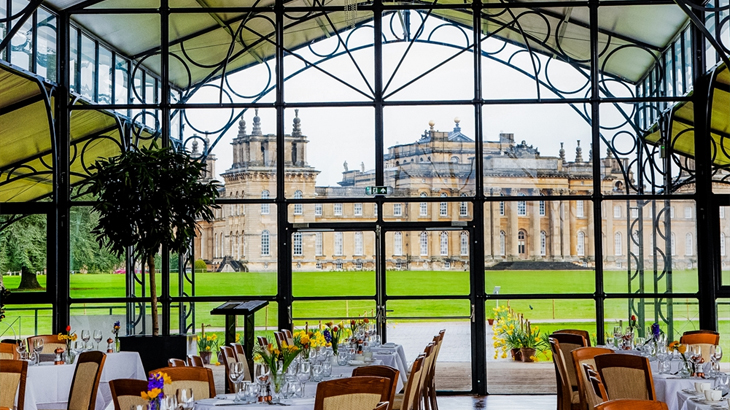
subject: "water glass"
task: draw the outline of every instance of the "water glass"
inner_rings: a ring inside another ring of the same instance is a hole
[[[81,334],[81,338],[86,344],[90,339],[90,334],[89,330],[82,330]]]
[[[287,381],[282,388],[281,393],[282,397],[285,399],[289,399],[293,397],[296,393],[297,387],[297,382],[289,381]]]
[[[326,361],[322,364],[322,374],[323,378],[327,378],[331,377],[332,373],[332,364],[330,360]]]
[[[96,350],[99,350],[99,345],[102,339],[102,332],[99,330],[94,330],[93,334],[93,338],[96,343]]]
[[[256,402],[259,395],[260,388],[258,384],[255,383],[245,382],[244,383],[246,393],[245,395],[247,404],[248,403],[252,403]]]
[[[229,377],[232,382],[236,384],[242,380],[244,376],[244,368],[243,363],[239,362],[234,362],[229,364]]]
[[[323,377],[323,372],[322,365],[320,364],[316,364],[312,366],[312,381],[314,382],[318,382],[322,381]]]
[[[285,379],[287,382],[296,381],[297,379],[297,375],[298,363],[294,362],[292,362],[285,372]]]
[[[296,397],[300,398],[305,397],[306,392],[305,389],[305,383],[298,383],[296,386]]]
[[[165,408],[169,410],[173,410],[177,408],[177,397],[174,395],[165,395],[163,399],[163,404]]]
[[[304,361],[299,364],[299,368],[297,374],[297,378],[301,383],[305,383],[310,380],[311,374],[311,366],[309,362]]]
[[[130,410],[148,410],[148,405],[146,404],[142,404],[144,405],[132,405],[130,406]]]
[[[179,404],[183,409],[188,410],[193,408],[194,404],[194,396],[192,388],[181,388],[176,390],[176,394],[177,400]]]
[[[349,358],[349,353],[343,348],[338,352],[337,361],[338,365],[340,366],[344,366],[348,364]]]

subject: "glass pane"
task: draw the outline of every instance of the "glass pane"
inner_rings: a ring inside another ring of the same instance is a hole
[[[19,304],[15,305],[5,305],[5,318],[0,324],[0,339],[23,339],[29,336],[48,334],[52,334],[53,306],[49,304]]]
[[[76,333],[80,337],[76,340],[81,340],[81,334],[83,330],[88,330],[91,337],[87,344],[87,349],[107,351],[107,339],[111,338],[114,339],[113,331],[115,322],[120,322],[119,336],[127,335],[127,307],[125,303],[107,304],[103,304],[95,303],[91,304],[81,303],[73,303],[70,308],[71,319],[70,324],[72,333]],[[101,331],[101,338],[97,341],[94,337],[95,331]]]
[[[82,34],[81,45],[81,61],[80,65],[81,69],[81,93],[84,98],[91,101],[95,101],[96,89],[96,68],[95,64],[96,60],[96,44],[92,39]]]
[[[684,332],[699,329],[698,299],[681,299],[663,298],[659,299],[649,298],[634,298],[632,299],[609,299],[605,301],[605,329],[607,333],[611,333],[621,320],[625,328],[631,315],[635,315],[637,319],[638,332],[640,336],[644,336],[647,328],[657,322],[670,341],[679,340]]]
[[[607,201],[603,203],[604,281],[606,291],[610,293],[632,293],[697,292],[698,282],[696,240],[697,235],[695,206],[693,201]]]
[[[79,93],[79,88],[77,82],[79,71],[80,64],[79,63],[78,30],[72,26],[69,30],[69,53],[70,62],[69,66],[70,86],[72,92]]]
[[[468,232],[462,231],[408,231],[386,232],[385,238],[386,244],[386,291],[388,295],[469,295],[470,268],[469,259],[469,248],[463,246],[465,242],[469,244]]]
[[[225,327],[225,315],[211,315],[210,311],[224,303],[222,302],[198,302],[194,304],[195,321],[197,325],[205,324],[206,329],[205,333],[215,333],[220,341],[225,339],[223,331]],[[277,325],[278,317],[278,303],[270,301],[268,305],[258,311],[254,315],[254,320],[256,329],[255,336],[267,336],[272,341],[273,332],[279,330]],[[237,317],[237,333],[243,338],[243,317]],[[196,332],[200,332],[200,327],[197,327]],[[218,380],[215,384],[218,385]]]
[[[550,348],[544,341],[545,337],[558,330],[567,329],[576,329],[587,330],[595,346],[596,333],[595,302],[591,300],[572,299],[510,300],[496,300],[486,301],[487,316],[494,323],[487,327],[487,386],[489,394],[555,394],[555,370],[551,359]],[[536,343],[534,352],[533,363],[522,363],[519,355],[515,358],[511,352],[510,340],[516,335],[524,336],[527,326],[521,327],[518,319],[521,314],[530,324],[529,328],[534,339],[540,339]],[[512,317],[507,317],[507,312],[513,312]],[[523,382],[529,377],[530,383]]]
[[[721,265],[721,285],[726,286],[730,285],[730,259],[728,256],[726,240],[730,240],[730,206],[719,206],[719,246],[717,247],[719,250],[719,257]]]
[[[98,222],[98,214],[92,211],[90,207],[73,207],[70,212],[70,257],[71,275],[70,280],[71,286],[70,295],[75,298],[104,297],[126,297],[126,276],[124,259],[116,257],[105,248],[101,248],[92,232]]]
[[[195,279],[196,295],[274,295],[277,291],[277,249],[276,206],[272,204],[246,204],[241,207],[252,217],[245,219],[247,224],[243,225],[244,215],[232,215],[225,213],[229,208],[215,209],[216,219],[213,223],[202,222],[195,244],[194,255],[205,263],[205,269],[200,262],[196,262],[196,273]],[[226,287],[221,287],[220,283],[226,283]],[[203,269],[206,273],[197,273]]]
[[[291,238],[293,258],[293,274],[292,287],[294,296],[375,296],[375,235],[373,231],[358,231],[354,232],[295,232]]]
[[[293,327],[300,328],[308,324],[310,328],[315,326],[319,323],[326,323],[330,321],[337,322],[342,321],[346,323],[349,318],[356,319],[362,317],[367,317],[374,318],[375,305],[375,301],[371,300],[318,300],[316,301],[294,301],[292,305],[292,311]]]
[[[309,108],[305,109],[286,110],[285,116],[287,125],[285,163],[287,178],[286,183],[287,189],[286,194],[287,198],[294,198],[297,191],[301,193],[300,198],[319,198],[365,196],[365,187],[374,185],[374,111],[369,108]],[[337,146],[337,152],[332,151],[332,146]],[[343,134],[342,129],[350,130]]]
[[[33,28],[32,17],[22,24],[21,28],[12,38],[10,42],[11,56],[11,60],[12,64],[26,70],[31,70],[31,59],[33,51]],[[16,24],[20,21],[15,19],[12,24]],[[14,12],[17,12],[14,5]]]
[[[112,52],[102,46],[99,46],[99,66],[98,85],[99,89],[98,100],[99,104],[112,104],[112,99],[111,90],[113,74],[112,59]]]
[[[41,75],[51,81],[56,81],[56,70],[57,64],[56,43],[57,39],[56,28],[56,18],[42,8],[39,7],[37,17],[37,43],[36,70],[37,74]]]
[[[442,329],[446,330],[436,365],[435,381],[437,390],[464,391],[471,391],[471,323],[469,319],[471,308],[469,300],[390,300],[387,304],[388,313],[386,333],[386,342],[402,345],[406,364],[413,362],[416,358]]]
[[[410,196],[419,197],[423,192],[430,196],[440,196],[443,192],[449,196],[474,195],[475,186],[474,169],[474,157],[476,150],[473,116],[473,106],[414,106],[412,107],[386,107],[384,113],[384,143],[387,150],[384,157],[385,184],[394,189],[393,196],[402,197]],[[374,176],[370,175],[369,180],[374,182]]]
[[[592,185],[591,128],[589,124],[590,117],[579,108],[571,105],[553,104],[549,105],[494,105],[484,106],[484,141],[482,155],[484,159],[484,180],[485,196],[514,196],[563,195],[570,191],[570,195],[590,195],[593,189]],[[527,112],[531,121],[523,121]]]
[[[4,21],[0,21],[0,41],[5,38],[7,31],[7,22],[3,20],[7,15],[7,8],[5,2],[0,2],[0,20]],[[7,60],[6,55],[6,50],[2,50],[0,53],[0,59]]]
[[[129,74],[128,61],[117,55],[116,58],[114,74],[115,88],[115,104],[127,104],[129,96],[128,84],[129,80]]]
[[[0,272],[4,275],[1,279],[5,287],[14,292],[31,292],[44,291],[46,287],[47,269],[47,247],[49,239],[47,229],[47,215],[36,214],[26,215],[17,214],[9,215],[0,215]]]
[[[593,293],[595,284],[595,261],[592,201],[585,200],[548,201],[512,201],[486,202],[484,212],[485,248],[485,290],[489,293],[498,292],[510,294],[535,293]]]

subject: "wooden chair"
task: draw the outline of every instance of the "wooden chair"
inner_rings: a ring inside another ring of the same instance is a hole
[[[321,382],[317,386],[315,401],[314,410],[340,410],[344,409],[353,410],[373,410],[382,402],[387,401],[390,382],[387,378],[367,376],[362,376],[358,377],[354,377],[330,380]]]
[[[580,409],[580,402],[579,393],[572,390],[569,377],[566,363],[563,352],[561,348],[560,343],[556,338],[550,337],[549,341],[552,353],[554,365],[556,370],[557,396],[557,410],[576,410]]]
[[[236,355],[232,347],[228,346],[220,346],[221,353],[222,363],[225,367],[224,371],[226,382],[224,383],[226,387],[225,392],[228,393],[235,392],[235,383],[230,380],[229,373],[229,365],[238,362]]]
[[[60,339],[57,335],[38,335],[38,336],[27,337],[27,345],[29,349],[33,349],[34,340],[38,339],[42,339],[44,342],[44,347],[40,354],[51,354],[55,353],[55,349],[60,347],[66,350],[67,346],[65,341]]]
[[[419,387],[421,376],[424,366],[425,358],[425,354],[420,354],[414,362],[411,367],[410,375],[404,388],[404,393],[401,395],[397,395],[391,407],[392,410],[416,410],[420,408],[419,403],[420,396]]]
[[[248,361],[245,352],[243,345],[239,343],[232,343],[229,345],[233,348],[237,361],[244,364],[244,377],[243,381],[252,381],[252,375]]]
[[[357,367],[353,370],[352,375],[353,377],[364,376],[371,376],[387,378],[390,382],[388,394],[387,393],[388,403],[387,409],[390,410],[389,403],[393,403],[395,397],[399,375],[399,371],[391,367],[382,365],[378,365],[376,366],[369,366]]]
[[[281,330],[284,334],[288,345],[294,345],[294,341],[292,332],[288,329],[281,329]]]
[[[203,361],[201,357],[196,355],[188,355],[186,359],[188,367],[204,367],[204,365]]]
[[[387,410],[390,404],[389,402],[380,402],[382,403],[378,403],[378,405],[372,410]]]
[[[658,401],[644,400],[630,400],[622,399],[620,400],[612,400],[601,404],[596,407],[595,410],[668,410],[668,407],[666,403]]]
[[[278,348],[281,350],[283,346],[287,344],[287,341],[285,336],[283,332],[279,332],[277,331],[275,332],[274,333],[274,337]]]
[[[576,372],[576,368],[573,362],[573,357],[571,353],[575,349],[583,347],[587,347],[587,340],[581,335],[566,333],[554,333],[549,336],[558,341],[560,347],[567,371],[567,375],[571,392],[575,395],[574,403],[580,403],[578,379]]]
[[[149,375],[159,372],[165,372],[170,378],[173,383],[165,385],[164,392],[166,395],[175,394],[178,389],[185,388],[192,388],[194,396],[196,400],[215,397],[216,393],[213,374],[211,369],[198,367],[186,366],[184,367],[167,367],[154,370],[149,372]]]
[[[186,362],[183,360],[175,358],[171,358],[169,359],[168,360],[168,366],[171,367],[179,367],[186,366]]]
[[[438,405],[436,396],[435,379],[436,362],[437,360],[446,330],[442,328],[437,336],[435,336],[433,340],[436,345],[435,346],[434,356],[426,379],[424,385],[425,388],[422,394],[424,402],[424,410],[438,410]]]
[[[608,354],[613,353],[612,349],[592,347],[583,347],[573,350],[571,353],[575,369],[576,377],[578,382],[580,403],[581,403],[581,409],[592,410],[595,405],[589,405],[586,396],[590,394],[592,389],[589,383],[588,376],[583,367],[585,365],[595,366],[594,356],[601,354]]]
[[[129,410],[134,405],[144,405],[149,403],[146,400],[142,399],[140,395],[141,391],[147,391],[148,382],[144,380],[130,379],[118,379],[114,380],[110,380],[109,383],[110,388],[114,405],[114,410]]]
[[[16,348],[17,345],[8,343],[0,343],[0,359],[5,360],[19,360],[18,354]]]
[[[583,336],[586,342],[586,346],[589,347],[591,346],[590,341],[590,336],[588,331],[587,330],[575,329],[564,329],[553,332],[553,334],[559,333],[562,334],[573,334]]]
[[[71,384],[68,402],[68,410],[94,410],[97,393],[101,375],[106,359],[106,354],[98,351],[88,351],[80,354],[76,360],[77,364]]]
[[[697,330],[693,331],[685,331],[680,339],[680,344],[697,345],[701,346],[702,351],[701,351],[703,359],[706,363],[710,362],[711,347],[719,344],[720,336],[718,332],[706,330]]]
[[[656,400],[656,397],[650,364],[648,358],[634,355],[624,354],[606,354],[594,356],[596,368],[605,387],[608,396],[611,400],[622,399],[645,400]]]
[[[594,409],[596,405],[607,401],[608,399],[605,389],[598,373],[593,366],[585,362],[582,366],[587,380],[587,385],[585,394],[587,407],[590,410]]]
[[[0,377],[0,392],[4,392],[0,396],[0,407],[7,407],[10,409],[23,410],[26,386],[28,361],[0,359],[0,373],[3,377]],[[17,408],[15,405],[15,392],[18,392],[18,399]]]
[[[262,349],[266,349],[269,344],[268,339],[265,337],[261,336],[257,336],[257,340],[259,345]]]

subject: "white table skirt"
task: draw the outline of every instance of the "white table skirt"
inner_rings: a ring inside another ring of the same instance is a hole
[[[702,401],[702,403],[692,399],[697,397],[696,395],[692,395],[681,391],[678,394],[678,410],[715,410],[719,408],[728,409],[728,403],[726,400],[719,402],[710,403]]]
[[[76,365],[55,365],[46,362],[36,366],[29,366],[27,376],[24,410],[66,409],[70,390]],[[146,375],[138,353],[134,352],[120,352],[107,355],[103,371],[101,376],[94,409],[100,410],[104,409],[113,401],[108,381],[118,379],[133,379],[146,380]]]
[[[396,368],[400,373],[399,379],[406,383],[409,369],[408,368],[404,349],[402,345],[398,344],[388,344],[373,349],[374,354],[374,358],[382,360],[384,364]]]

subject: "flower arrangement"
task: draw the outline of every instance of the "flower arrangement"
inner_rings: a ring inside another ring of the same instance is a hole
[[[198,347],[200,352],[211,352],[217,350],[218,346],[217,335],[214,333],[209,335],[202,334],[198,341]]]
[[[66,330],[66,334],[62,333],[58,333],[58,338],[61,340],[65,340],[67,344],[71,342],[72,341],[76,341],[78,337],[76,333],[71,331],[71,326],[67,324]]]
[[[628,321],[628,327],[632,333],[637,326],[637,319],[635,315],[631,315]]]
[[[330,341],[333,351],[334,355],[338,355],[338,349],[339,343],[341,339],[346,333],[344,328],[342,322],[336,325],[333,324],[333,322],[328,322],[327,324],[329,328],[330,337]]]
[[[112,333],[114,335],[115,351],[119,352],[120,350],[120,344],[118,336],[121,327],[120,325],[120,321],[116,321],[113,326]]]
[[[503,358],[507,358],[507,350],[513,350],[514,360],[519,360],[516,350],[519,349],[521,353],[521,359],[524,361],[539,361],[539,355],[544,355],[549,346],[547,334],[542,334],[538,326],[532,326],[530,322],[524,318],[523,314],[518,314],[508,307],[501,306],[493,309],[496,322],[493,325],[494,336],[493,337],[495,352],[494,359]]]
[[[300,349],[301,352],[303,352],[303,357],[308,359],[311,346],[311,337],[313,336],[313,332],[311,332],[305,329],[306,330],[301,330],[294,333],[293,336],[295,346]]]
[[[164,384],[171,384],[171,380],[167,374],[162,372],[158,372],[150,375],[148,381],[148,385],[147,390],[140,393],[142,399],[148,401],[150,410],[161,410],[161,399],[164,398]]]

